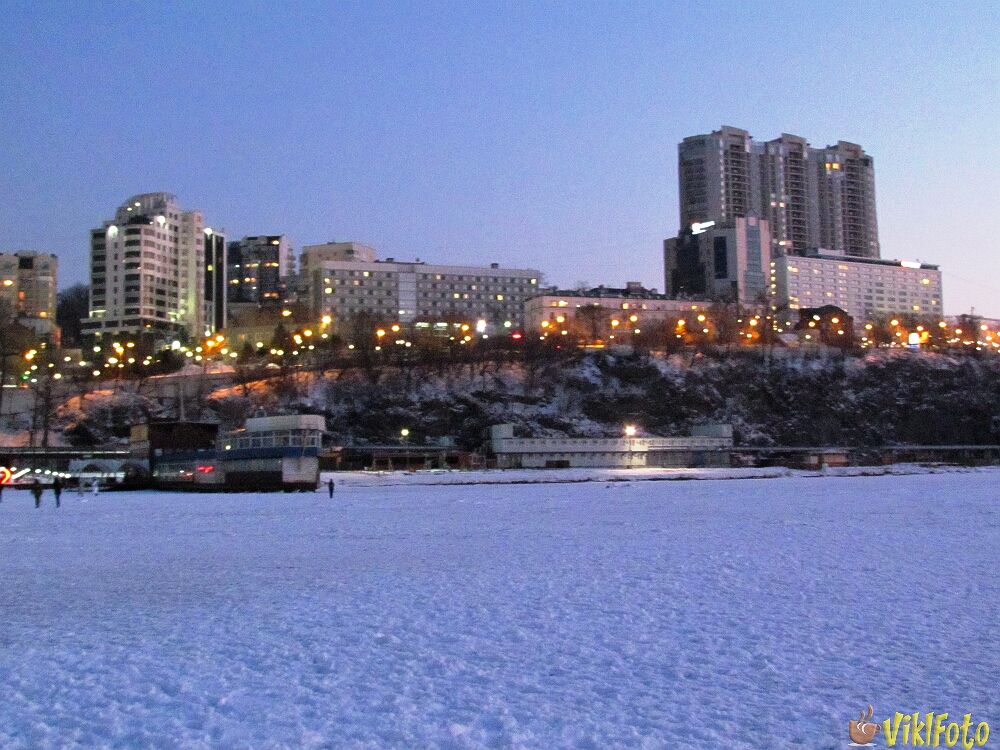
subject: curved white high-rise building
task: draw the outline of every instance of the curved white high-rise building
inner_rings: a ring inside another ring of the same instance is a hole
[[[224,232],[206,225],[200,210],[184,211],[175,196],[165,191],[132,196],[118,208],[113,218],[91,232],[91,291],[89,317],[83,320],[83,335],[95,337],[145,334],[160,339],[185,335],[194,339],[225,326],[225,239]]]

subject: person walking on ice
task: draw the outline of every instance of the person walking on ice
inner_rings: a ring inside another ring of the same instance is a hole
[[[58,508],[62,506],[60,501],[63,487],[59,477],[56,477],[53,482],[52,488],[54,493],[56,506]]]
[[[331,499],[333,498],[335,489],[335,483],[333,479],[329,479],[327,484],[329,497]]]
[[[36,480],[34,480],[31,487],[31,493],[34,499],[36,509],[40,507],[40,504],[43,491],[41,483]]]

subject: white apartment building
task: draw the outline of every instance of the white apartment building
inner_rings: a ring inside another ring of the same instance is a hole
[[[181,209],[174,195],[163,192],[134,195],[118,208],[113,218],[91,232],[91,292],[89,317],[83,320],[83,334],[92,336],[148,334],[160,338],[184,335],[195,338],[208,334],[225,324],[225,233],[205,225],[201,211]]]
[[[376,260],[373,249],[353,243],[336,243],[354,252],[338,255],[337,249],[317,251],[315,246],[307,246],[303,251],[301,283],[305,298],[316,315],[330,315],[337,321],[346,321],[363,313],[385,321],[393,320],[404,323],[441,318],[483,319],[494,325],[520,325],[523,320],[525,301],[537,291],[541,273],[533,269],[507,269],[493,263],[489,267],[438,265],[419,261],[399,262],[392,258]]]
[[[18,251],[10,253],[0,253],[0,300],[7,302],[20,323],[41,335],[51,334],[55,326],[58,258],[53,254],[30,251]]]
[[[809,308],[834,305],[844,310],[856,321],[863,322],[878,316],[908,314],[938,317],[942,315],[942,280],[938,266],[911,261],[852,258],[832,255],[780,256],[771,261],[771,289],[775,307],[786,306],[790,309]]]

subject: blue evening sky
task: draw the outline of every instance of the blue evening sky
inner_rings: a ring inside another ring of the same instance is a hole
[[[287,233],[296,246],[335,239],[369,242],[385,257],[537,267],[552,284],[619,284],[632,279],[663,289],[661,240],[678,229],[676,145],[683,137],[731,123],[763,139],[794,132],[821,146],[841,139],[859,142],[875,159],[882,254],[942,264],[946,310],[1000,315],[1000,254],[996,238],[1000,187],[1000,3],[845,2],[479,3],[0,2],[0,249],[47,249],[61,256],[61,285],[87,280],[88,233],[132,193],[166,190],[230,234]]]

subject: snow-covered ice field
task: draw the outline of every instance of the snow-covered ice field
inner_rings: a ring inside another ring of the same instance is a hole
[[[341,487],[336,495],[259,495],[107,494],[83,500],[69,493],[57,512],[48,493],[39,512],[24,493],[5,492],[0,510],[0,748],[810,748],[846,748],[846,723],[871,701],[880,720],[893,711],[946,711],[1000,723],[1000,471],[885,477],[800,477],[752,480],[518,485]]]

